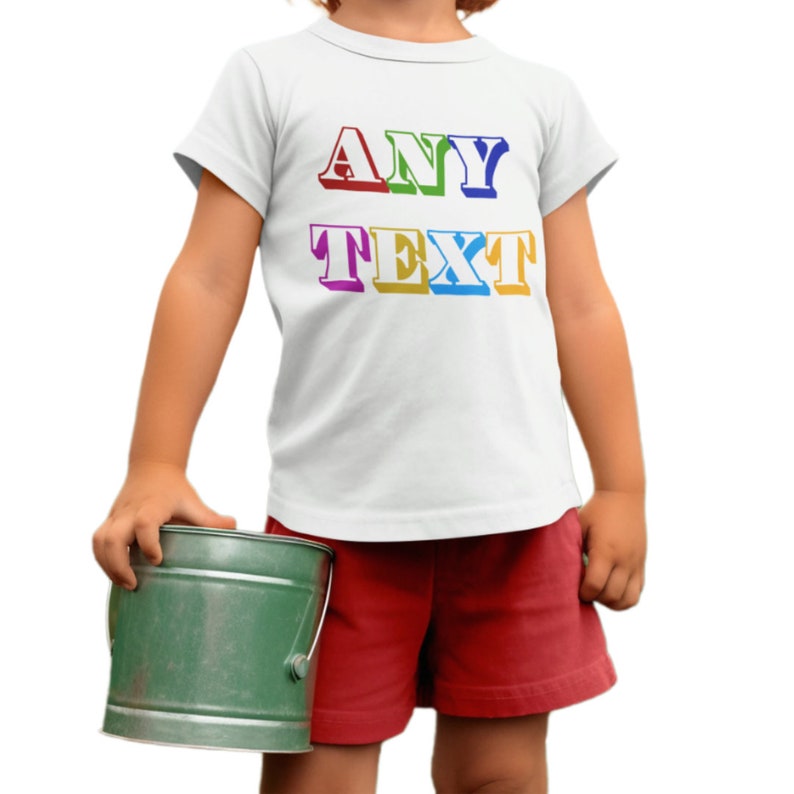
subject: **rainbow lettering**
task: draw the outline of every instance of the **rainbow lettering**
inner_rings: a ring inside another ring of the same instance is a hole
[[[310,224],[310,245],[313,256],[325,266],[324,274],[319,277],[320,284],[332,291],[364,292],[365,286],[359,275],[359,266],[363,263],[374,263],[373,285],[379,293],[403,293],[449,295],[491,295],[491,287],[475,263],[475,257],[484,249],[484,258],[488,265],[496,269],[492,288],[500,295],[531,295],[525,265],[537,263],[536,238],[530,230],[512,231],[422,230],[409,228],[372,227]],[[427,241],[440,253],[444,265],[430,276],[427,266]]]
[[[317,175],[324,189],[438,196],[445,196],[445,161],[447,153],[454,150],[464,166],[465,180],[460,185],[461,192],[468,198],[497,198],[497,192],[494,186],[494,177],[497,164],[510,147],[503,137],[429,133],[417,133],[388,129],[384,133],[392,148],[392,173],[385,179],[380,175],[361,129],[353,126],[343,126],[340,131],[325,170]]]

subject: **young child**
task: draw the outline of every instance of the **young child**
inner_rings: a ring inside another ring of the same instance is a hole
[[[546,792],[545,738],[549,711],[595,696],[612,686],[615,676],[593,602],[622,610],[638,603],[645,560],[644,476],[629,356],[619,315],[600,270],[585,197],[615,162],[617,155],[599,133],[574,83],[560,71],[508,55],[465,29],[457,12],[482,11],[496,0],[315,0],[330,12],[299,33],[242,47],[228,60],[196,125],[174,155],[199,191],[187,239],[165,282],[152,331],[125,484],[94,539],[95,557],[114,583],[135,588],[127,547],[137,541],[152,564],[162,560],[157,529],[169,520],[232,529],[235,521],[205,507],[185,477],[190,441],[243,305],[256,248],[260,247],[265,284],[284,342],[268,429],[272,461],[266,532],[322,539],[337,551],[334,584],[320,651],[312,728],[313,754],[265,755],[261,791],[302,794],[374,792],[381,742],[403,731],[416,704],[438,711],[432,776],[437,792]],[[595,492],[584,508],[571,472],[563,390],[592,463]]]

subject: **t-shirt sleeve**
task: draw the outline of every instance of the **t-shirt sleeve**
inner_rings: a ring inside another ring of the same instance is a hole
[[[226,62],[194,127],[175,149],[173,156],[197,189],[202,172],[206,168],[248,202],[264,217],[270,193],[274,147],[269,107],[261,74],[252,56],[243,48],[234,53]]]
[[[539,166],[540,189],[539,206],[543,217],[561,205],[582,187],[586,185],[588,195],[619,158],[617,153],[605,139],[596,125],[577,87],[568,76],[560,74],[563,80],[561,95],[557,102],[557,111],[550,121],[548,143],[545,148]]]

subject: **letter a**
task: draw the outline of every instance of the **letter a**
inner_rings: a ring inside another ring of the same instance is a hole
[[[388,193],[389,189],[385,181],[378,173],[374,162],[363,135],[357,127],[342,127],[325,171],[317,175],[320,182],[326,189],[334,189]]]

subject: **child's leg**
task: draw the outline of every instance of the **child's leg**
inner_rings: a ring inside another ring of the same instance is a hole
[[[480,794],[547,794],[546,740],[548,713],[521,717],[484,719],[455,717],[439,714],[432,766],[432,775],[437,794],[467,794],[474,791]]]
[[[595,608],[578,600],[582,571],[582,532],[576,511],[572,509],[551,525],[524,531],[438,542],[439,553],[435,572],[433,618],[422,653],[420,704],[434,706],[439,713],[432,776],[439,794],[489,793],[546,794],[547,785],[545,741],[549,712],[584,700],[607,690],[614,683],[615,675]]]
[[[315,744],[313,752],[293,754],[264,754],[260,794],[306,794],[313,792],[328,794],[374,794],[376,787],[377,772],[381,743],[362,745],[331,745]]]
[[[316,682],[312,712],[311,741],[315,751],[301,754],[264,754],[261,794],[372,794],[375,790],[381,743],[405,729],[416,703],[417,660],[430,619],[434,554],[433,543],[353,542],[319,538],[294,532],[270,516],[265,527],[268,534],[319,540],[335,550],[333,582],[318,650]]]

